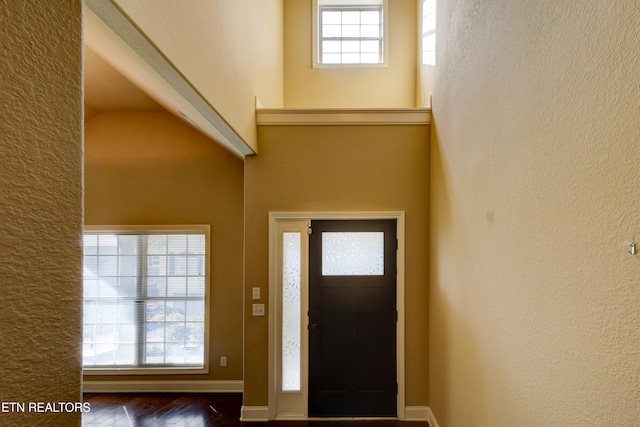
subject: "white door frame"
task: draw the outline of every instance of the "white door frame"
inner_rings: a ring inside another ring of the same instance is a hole
[[[277,344],[280,307],[278,301],[279,292],[281,285],[278,281],[279,268],[277,264],[281,259],[277,252],[277,240],[279,233],[280,225],[287,221],[338,220],[396,219],[397,223],[397,237],[398,241],[396,301],[398,314],[396,343],[398,392],[397,399],[397,417],[400,421],[405,419],[405,312],[404,308],[405,276],[404,262],[405,258],[405,213],[401,211],[386,211],[382,212],[269,212],[269,308],[269,367],[268,378],[269,382],[268,409],[268,419],[304,419],[308,417],[306,404],[307,388],[306,377],[302,382],[302,393],[305,398],[305,407],[299,413],[284,416],[277,413],[279,393],[277,377],[279,370],[280,350]],[[303,333],[303,355],[308,354],[308,342],[307,335]],[[308,264],[308,256],[300,262]],[[303,280],[303,286],[308,286],[308,280]],[[302,372],[306,375],[306,365]],[[306,315],[302,311],[302,315],[306,320]],[[306,266],[301,270],[308,271]],[[302,295],[308,295],[305,290]]]

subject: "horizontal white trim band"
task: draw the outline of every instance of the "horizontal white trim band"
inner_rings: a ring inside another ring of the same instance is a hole
[[[423,108],[400,108],[396,109],[256,109],[256,120],[258,125],[376,125],[429,125],[431,121],[431,110]]]
[[[153,381],[149,380],[141,381],[91,381],[85,380],[83,383],[83,392],[92,393],[108,393],[131,392],[183,392],[187,393],[196,392],[224,393],[239,392],[243,392],[244,388],[243,381],[239,380],[165,380]]]

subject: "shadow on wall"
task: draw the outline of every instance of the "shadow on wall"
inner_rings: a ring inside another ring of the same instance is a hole
[[[458,257],[449,257],[449,253],[463,250],[463,237],[456,227],[455,210],[450,196],[451,185],[448,179],[447,166],[442,156],[437,133],[437,126],[434,122],[431,133],[431,197],[430,264],[429,323],[430,399],[429,404],[440,427],[452,425],[474,425],[468,423],[483,417],[482,413],[472,413],[464,414],[452,412],[452,401],[457,400],[474,401],[465,408],[482,408],[484,396],[477,392],[486,388],[485,380],[482,376],[481,359],[472,330],[465,317],[455,309],[455,293],[465,292],[465,282],[462,278],[462,266],[455,266]]]

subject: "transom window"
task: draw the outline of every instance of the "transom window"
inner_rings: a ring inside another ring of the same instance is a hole
[[[358,65],[383,65],[385,61],[384,16],[385,2],[381,0],[316,0],[315,9],[317,25],[315,33],[316,41],[316,55],[315,62],[316,66],[335,65],[345,65],[349,66]]]
[[[83,368],[106,370],[115,369],[154,370],[171,368],[205,370],[207,358],[207,313],[206,306],[208,283],[208,226],[174,227],[157,230],[132,230],[86,229],[83,240],[84,257],[83,290]]]

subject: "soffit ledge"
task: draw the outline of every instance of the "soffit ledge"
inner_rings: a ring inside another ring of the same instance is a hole
[[[431,125],[431,109],[425,108],[356,108],[334,109],[290,109],[256,108],[256,121],[258,126],[317,125]]]

